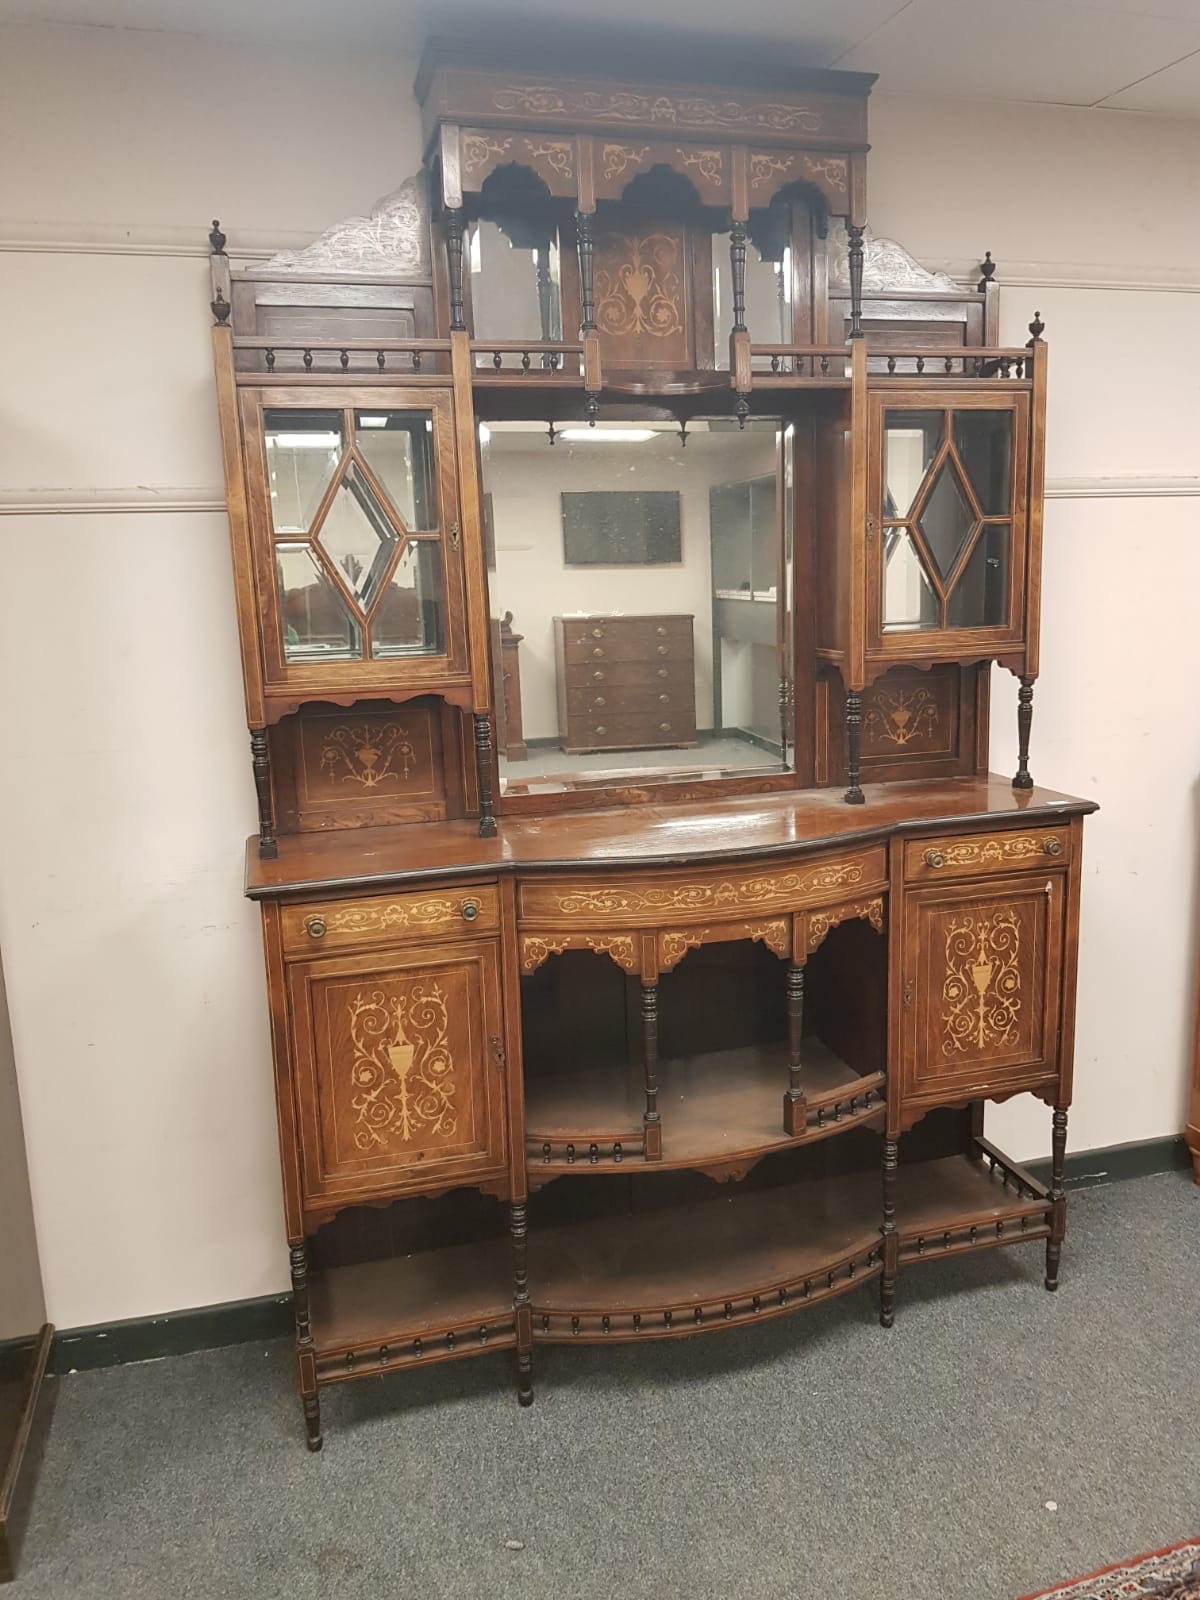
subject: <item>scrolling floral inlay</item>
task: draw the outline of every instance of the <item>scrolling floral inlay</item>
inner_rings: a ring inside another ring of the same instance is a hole
[[[513,143],[513,138],[494,139],[485,134],[470,133],[463,136],[462,143],[462,164],[464,172],[470,173],[494,159],[499,159],[509,152]]]
[[[1061,840],[1055,835],[1009,835],[996,837],[985,837],[937,846],[947,866],[967,866],[987,864],[1000,865],[1022,862],[1032,859],[1044,859],[1049,853],[1045,847],[1051,838],[1061,847]]]
[[[896,747],[903,747],[923,736],[934,737],[939,723],[939,709],[935,698],[927,689],[868,691],[869,702],[864,717],[864,733]]]
[[[551,169],[565,179],[571,179],[573,175],[573,145],[568,141],[547,141],[539,143],[527,141],[525,145],[531,160],[544,160]]]
[[[605,143],[602,147],[602,165],[603,175],[606,180],[614,179],[624,173],[630,165],[641,166],[646,162],[649,152],[649,145],[636,148],[622,145]]]
[[[418,901],[390,902],[377,905],[366,903],[322,910],[322,917],[329,933],[384,932],[388,930],[427,926],[440,926],[460,917],[460,906],[448,899],[436,897]]]
[[[559,955],[570,949],[583,949],[608,956],[625,971],[635,974],[640,970],[635,941],[632,935],[600,935],[580,934],[546,935],[523,935],[520,942],[522,972],[529,973],[534,971],[552,955]]]
[[[363,1151],[388,1148],[393,1142],[408,1143],[417,1137],[449,1139],[456,1133],[454,1066],[447,1040],[448,1020],[444,992],[435,982],[417,981],[404,992],[388,995],[378,989],[360,991],[349,1004],[350,1035],[354,1050],[352,1109],[355,1113],[354,1142]]]
[[[856,861],[707,883],[650,886],[646,888],[595,888],[565,892],[557,896],[557,910],[566,915],[585,915],[593,913],[638,915],[648,913],[734,909],[772,903],[781,898],[852,887],[863,881],[864,862]]]
[[[845,904],[810,914],[807,925],[807,949],[811,952],[818,948],[832,928],[847,920],[862,919],[867,920],[875,931],[881,933],[883,929],[883,901],[881,896],[869,900]]]
[[[404,727],[396,724],[380,727],[344,724],[331,729],[324,739],[320,759],[320,771],[330,782],[355,783],[366,789],[376,788],[390,778],[406,783],[416,759],[415,749]]]
[[[689,149],[677,146],[677,153],[685,166],[696,170],[704,181],[718,188],[723,185],[724,177],[723,152],[719,149]]]
[[[791,133],[820,131],[822,113],[810,105],[767,100],[714,99],[706,96],[597,90],[562,89],[546,84],[516,84],[493,90],[491,108],[502,114],[579,118],[656,125],[760,129]]]
[[[711,927],[689,927],[663,931],[658,938],[658,962],[661,973],[672,970],[690,949],[698,948],[712,939],[722,942],[743,938],[761,942],[777,956],[786,957],[790,951],[791,935],[789,918],[781,918],[763,922],[732,923]]]
[[[658,338],[670,337],[683,332],[680,303],[682,292],[678,241],[663,232],[624,240],[629,258],[610,270],[596,268],[596,321],[600,330],[614,336],[647,335]]]
[[[947,929],[945,951],[946,973],[942,990],[944,1039],[941,1047],[944,1055],[1001,1048],[1015,1043],[1021,1006],[1020,943],[1020,925],[1015,911],[1003,908],[989,915],[967,916],[952,919]]]

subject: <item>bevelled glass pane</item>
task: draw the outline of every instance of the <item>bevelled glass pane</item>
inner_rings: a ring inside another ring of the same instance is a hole
[[[949,576],[975,523],[975,518],[959,480],[958,470],[948,457],[939,470],[933,487],[919,520],[920,528],[942,579]]]
[[[292,663],[357,659],[363,654],[361,629],[343,597],[310,546],[278,544],[275,551],[282,612],[282,629],[285,660]]]
[[[436,541],[411,541],[403,551],[387,587],[381,598],[372,622],[372,656],[377,659],[404,656],[442,654],[444,637],[440,548]]]
[[[298,410],[270,408],[263,411],[268,480],[273,527],[276,535],[307,532],[340,460],[343,446],[343,413],[336,410]]]
[[[745,280],[745,322],[754,344],[790,344],[793,330],[792,291],[791,208],[785,201],[776,206],[751,210],[746,255]],[[714,317],[713,321],[715,366],[725,371],[729,364],[729,340],[732,327],[732,270],[729,233],[712,235]]]
[[[948,623],[950,627],[1003,627],[1008,623],[1010,528],[1008,523],[985,525],[948,599]]]
[[[883,631],[889,632],[937,629],[940,620],[939,603],[919,553],[908,529],[886,529],[884,544],[885,559],[883,601]]]
[[[908,516],[930,465],[942,441],[945,415],[940,411],[915,411],[887,411],[885,421],[884,448],[884,517],[900,519]]]
[[[954,444],[984,514],[988,516],[1007,516],[1011,510],[1011,476],[1013,413],[1007,410],[972,410],[955,412],[953,419]]]
[[[557,226],[547,217],[521,217],[515,213],[498,221],[481,218],[471,229],[467,244],[473,332],[475,339],[557,341],[563,338],[560,279],[560,253]],[[489,366],[492,357],[485,351],[476,355],[476,366]]]
[[[363,476],[352,462],[336,491],[316,541],[332,566],[336,567],[350,592],[365,611],[375,596],[396,542],[395,532]]]
[[[371,409],[355,411],[357,447],[407,530],[432,530],[437,524],[437,512],[432,493],[432,417],[427,413],[400,412]]]

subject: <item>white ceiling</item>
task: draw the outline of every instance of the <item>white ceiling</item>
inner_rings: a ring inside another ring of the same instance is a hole
[[[738,0],[675,0],[669,11],[657,11],[660,34],[664,26],[763,51],[775,46],[796,64],[878,72],[884,92],[1105,107],[1200,118],[1200,0]],[[511,21],[601,27],[610,45],[653,15],[645,0],[606,0],[603,6],[572,0],[0,0],[0,19],[84,24],[351,48],[418,50],[426,34],[471,41]],[[638,75],[637,36],[630,37],[629,77]]]

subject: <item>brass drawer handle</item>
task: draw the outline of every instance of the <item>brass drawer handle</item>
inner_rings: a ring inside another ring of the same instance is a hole
[[[480,902],[474,899],[465,899],[460,908],[461,916],[464,921],[471,922],[475,921],[479,916],[481,908]]]
[[[1051,836],[1046,838],[1043,842],[1043,851],[1049,856],[1056,857],[1062,855],[1062,842],[1056,837]]]
[[[939,850],[930,848],[924,852],[924,860],[927,866],[931,868],[939,868],[944,867],[946,859],[944,853]]]
[[[327,930],[327,924],[323,917],[314,915],[307,918],[305,924],[306,930],[310,937],[318,939],[324,936]]]

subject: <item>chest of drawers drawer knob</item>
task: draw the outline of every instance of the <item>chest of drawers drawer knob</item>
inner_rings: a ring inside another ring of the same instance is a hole
[[[660,625],[656,629],[656,634],[660,636],[665,636],[667,632],[666,628]]]
[[[659,677],[662,678],[669,676],[666,667],[659,667],[658,672]]]
[[[596,639],[600,639],[604,637],[603,629],[597,627],[592,630],[592,637]]]
[[[606,701],[605,697],[601,695],[594,696],[593,704],[594,708],[600,709],[606,705]]]
[[[946,858],[942,851],[935,849],[927,849],[924,854],[924,860],[927,866],[931,868],[939,868],[944,866]]]
[[[669,654],[669,646],[665,645],[656,646],[658,655],[665,655]]]
[[[661,693],[658,698],[660,703],[667,704],[665,703],[670,703],[670,695],[666,693]]]
[[[605,680],[605,675],[603,671],[597,670],[592,673],[593,681],[601,682]]]
[[[664,722],[659,725],[660,731],[666,733],[671,731],[671,724],[668,722]]]
[[[319,916],[310,916],[305,923],[306,930],[310,937],[316,939],[322,938],[326,932],[326,922],[324,918]]]
[[[605,653],[603,649],[599,647],[595,647],[592,651],[592,656],[595,658],[602,658]]]
[[[464,921],[473,922],[480,916],[480,903],[473,899],[465,899],[460,908],[460,912]]]

